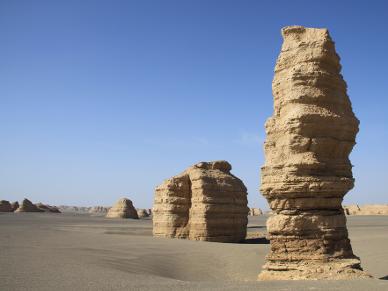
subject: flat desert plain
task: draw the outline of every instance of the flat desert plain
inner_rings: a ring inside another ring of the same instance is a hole
[[[258,282],[256,279],[269,248],[268,242],[259,235],[265,233],[266,216],[249,217],[248,231],[251,238],[247,243],[235,244],[202,242],[174,239],[152,238],[152,220],[110,219],[86,215],[31,213],[2,213],[0,217],[0,290],[169,290],[369,290],[388,290],[388,216],[360,216],[348,217],[348,227],[354,251],[362,259],[363,268],[377,279],[349,281],[272,281]]]

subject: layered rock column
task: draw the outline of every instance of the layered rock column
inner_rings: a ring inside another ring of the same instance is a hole
[[[247,203],[247,190],[242,181],[230,173],[231,165],[225,161],[215,161],[199,163],[187,169],[181,174],[164,181],[161,185],[156,187],[153,212],[153,234],[157,237],[166,237],[221,242],[238,242],[245,239],[246,233],[248,208]]]
[[[274,114],[265,124],[267,137],[264,145],[265,163],[261,172],[261,192],[266,198],[274,214],[267,221],[268,233],[271,245],[270,253],[258,280],[305,279],[342,279],[368,277],[361,269],[359,258],[353,254],[348,235],[345,216],[341,204],[344,196],[353,186],[352,166],[349,160],[349,155],[354,145],[359,123],[353,112],[347,93],[347,86],[340,73],[341,67],[335,48],[327,29],[306,28],[299,26],[292,26],[281,29],[284,41],[275,68],[275,74],[272,85],[274,100]]]

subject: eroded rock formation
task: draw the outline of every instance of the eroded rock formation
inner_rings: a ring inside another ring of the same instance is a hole
[[[247,190],[242,181],[230,173],[231,165],[225,161],[215,161],[213,162],[202,162],[190,167],[182,173],[164,181],[161,185],[156,188],[153,211],[153,234],[157,237],[167,237],[222,242],[238,242],[244,240],[246,235],[247,217],[248,212],[247,201]]]
[[[111,218],[130,218],[137,219],[139,218],[136,210],[133,205],[132,201],[126,198],[122,198],[112,207],[109,210],[106,216],[106,217]]]
[[[13,211],[12,206],[9,201],[5,200],[0,200],[0,212],[11,212]]]
[[[21,204],[15,211],[16,212],[42,212],[44,211],[40,209],[34,204],[29,200],[28,199],[24,199]]]
[[[273,213],[266,223],[271,244],[271,249],[259,278],[261,280],[302,279],[342,279],[368,277],[361,269],[359,258],[353,254],[348,235],[345,216],[341,205],[344,195],[353,187],[352,166],[348,157],[354,145],[359,123],[353,112],[346,90],[347,86],[340,73],[341,67],[335,48],[327,29],[318,29],[291,26],[281,29],[284,41],[275,68],[275,74],[272,85],[274,100],[274,114],[266,123],[265,162],[261,174],[261,192],[266,198]]]

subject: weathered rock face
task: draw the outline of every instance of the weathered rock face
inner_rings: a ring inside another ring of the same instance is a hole
[[[12,209],[13,212],[17,210],[19,208],[19,204],[18,201],[14,201],[16,202],[11,203]]]
[[[346,215],[388,215],[388,205],[386,205],[382,204],[382,205],[375,204],[373,205],[362,205],[364,206],[354,205],[345,206],[343,207]]]
[[[0,212],[11,212],[13,211],[12,206],[9,201],[5,200],[0,200]]]
[[[354,145],[359,123],[353,112],[346,90],[346,84],[340,73],[341,67],[335,48],[327,29],[317,29],[292,26],[281,29],[284,41],[275,69],[275,74],[272,85],[274,100],[274,114],[266,123],[265,162],[261,174],[261,192],[266,198],[273,213],[266,223],[271,244],[271,251],[258,279],[263,280],[300,279],[342,279],[368,277],[361,269],[359,258],[353,254],[348,235],[345,216],[341,205],[344,195],[353,187],[352,166],[348,157]]]
[[[42,212],[44,211],[40,209],[34,204],[29,200],[28,199],[24,199],[22,202],[22,204],[14,211],[17,212]]]
[[[132,201],[126,198],[122,198],[111,208],[109,210],[106,216],[106,217],[111,218],[130,218],[137,219],[139,218],[136,210],[133,205]]]
[[[161,185],[156,188],[153,211],[153,234],[157,237],[167,237],[220,242],[238,242],[244,240],[246,235],[247,217],[248,212],[247,201],[247,190],[242,181],[230,173],[231,165],[225,161],[216,161],[199,163],[187,169],[181,174],[164,181]]]
[[[263,211],[259,208],[250,208],[249,211],[249,215],[252,216],[258,216],[263,215]]]
[[[148,217],[150,216],[147,210],[145,209],[136,209],[137,211],[138,217],[141,218]]]

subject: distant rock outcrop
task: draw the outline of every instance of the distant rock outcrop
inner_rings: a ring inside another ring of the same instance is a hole
[[[200,240],[220,242],[239,242],[244,240],[246,235],[248,210],[247,203],[247,190],[242,181],[230,173],[231,165],[225,161],[215,161],[213,162],[202,162],[190,167],[182,173],[167,180],[156,188],[153,211],[153,236],[160,237],[183,238],[194,240]]]
[[[12,212],[13,210],[12,206],[9,201],[5,200],[0,200],[0,212]]]
[[[145,209],[137,209],[137,213],[139,218],[149,217],[150,216],[147,210]]]
[[[126,198],[122,198],[111,208],[109,210],[106,216],[108,218],[126,218],[139,219],[138,214],[131,200]]]
[[[384,205],[384,204],[377,205],[379,204],[375,204],[373,205],[365,205],[361,206],[357,205],[353,205],[343,206],[346,215],[388,215],[388,204]]]
[[[346,226],[346,220],[341,204],[344,196],[353,186],[352,166],[349,160],[349,155],[354,145],[359,123],[352,110],[351,103],[346,91],[347,87],[340,72],[341,66],[332,40],[327,29],[306,28],[299,26],[292,26],[281,29],[284,40],[281,52],[277,60],[272,86],[274,98],[274,114],[266,123],[265,162],[261,174],[262,179],[261,192],[266,198],[273,213],[266,223],[271,246],[271,251],[258,279],[263,280],[340,279],[369,278],[362,270],[359,258],[353,254]]]
[[[258,216],[263,215],[263,211],[259,208],[250,208],[249,211],[249,215],[252,216]]]
[[[15,210],[15,212],[44,212],[44,211],[40,209],[34,204],[29,200],[28,199],[24,199],[18,209]]]
[[[109,207],[99,206],[95,206],[93,207],[92,207],[87,211],[91,214],[100,215],[98,214],[104,215],[108,212],[110,208]]]
[[[41,210],[44,212],[53,213],[61,213],[61,211],[55,206],[46,205],[42,203],[37,203],[36,206]]]
[[[11,203],[12,209],[13,212],[17,210],[19,208],[19,204],[18,201],[14,201],[16,202]]]

